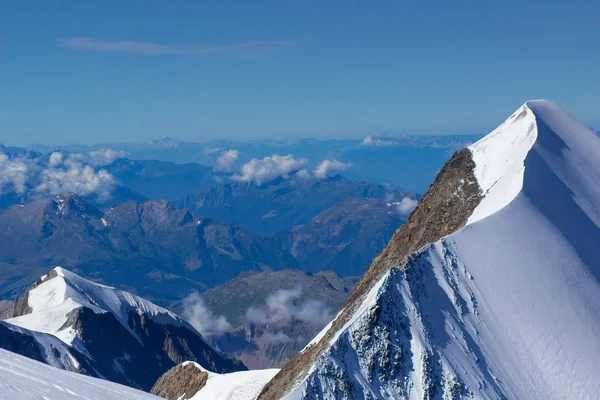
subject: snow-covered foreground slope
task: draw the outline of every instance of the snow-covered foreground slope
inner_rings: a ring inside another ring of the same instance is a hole
[[[159,398],[150,394],[117,384],[61,370],[13,353],[0,349],[0,398],[14,400],[140,400],[158,400]]]
[[[243,371],[226,374],[217,374],[204,370],[200,365],[196,364],[196,367],[208,373],[208,379],[205,386],[196,394],[192,398],[192,400],[255,400],[264,386],[279,370],[274,369]]]
[[[557,107],[546,101],[531,101],[518,110],[503,126],[470,148],[475,167],[473,173],[484,197],[468,218],[466,226],[410,254],[403,265],[393,265],[371,288],[342,328],[334,332],[324,331],[316,343],[304,350],[306,354],[322,349],[300,368],[285,369],[270,382],[260,398],[275,398],[272,392],[289,399],[431,398],[536,399],[597,399],[600,394],[600,380],[596,378],[600,355],[600,261],[597,250],[600,239],[600,139]],[[282,393],[283,377],[292,384]],[[335,329],[335,322],[326,329]]]
[[[176,315],[142,298],[111,287],[94,283],[64,269],[57,267],[37,281],[30,290],[18,299],[9,314],[13,317],[4,322],[6,329],[0,331],[0,347],[16,352],[64,369],[106,379],[138,388],[149,390],[158,378],[169,369],[186,360],[199,361],[216,372],[231,372],[245,369],[242,363],[211,347],[193,327]],[[22,338],[41,350],[32,353],[29,346],[16,346],[16,335],[12,330],[34,339]]]
[[[267,382],[278,373],[279,369],[254,370],[220,374],[209,371],[196,362],[185,362],[168,371],[158,379],[150,392],[169,400],[189,399],[198,400],[255,400]]]

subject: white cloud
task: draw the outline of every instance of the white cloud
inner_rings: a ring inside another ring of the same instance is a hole
[[[214,170],[229,172],[234,163],[236,162],[239,156],[240,152],[234,149],[230,149],[221,153],[217,160],[217,164]]]
[[[89,156],[80,154],[70,154],[66,157],[62,152],[53,152],[49,157],[47,163],[43,163],[40,158],[31,158],[24,156],[17,157],[12,159],[5,154],[0,154],[0,189],[12,190],[20,194],[28,192],[35,194],[61,194],[69,191],[82,196],[96,194],[100,199],[109,197],[117,183],[114,177],[105,170],[96,170],[89,162]],[[112,157],[113,153],[104,153],[102,157]]]
[[[344,163],[338,160],[335,159],[331,160],[324,160],[317,166],[313,172],[316,178],[323,179],[333,172],[346,170],[352,167],[352,163]]]
[[[49,160],[49,166],[51,167],[55,167],[61,165],[63,161],[63,157],[62,153],[58,152],[54,152],[50,155]]]
[[[88,162],[94,166],[101,166],[108,165],[119,159],[127,157],[128,153],[124,151],[117,151],[110,149],[106,149],[102,148],[95,151],[89,152],[89,158]]]
[[[307,170],[303,169],[300,169],[296,174],[296,176],[303,179],[307,179],[312,177],[312,176]]]
[[[363,139],[362,144],[364,146],[376,147],[395,146],[400,144],[398,141],[394,140],[387,140],[376,138],[370,135],[368,135]]]
[[[38,192],[52,194],[59,194],[69,192],[84,196],[92,194],[96,194],[100,197],[109,197],[112,190],[116,184],[114,177],[105,170],[96,171],[92,166],[83,164],[77,161],[67,159],[63,164],[63,168],[48,168],[43,170],[41,174],[41,183],[34,189]]]
[[[363,145],[367,146],[371,146],[373,143],[373,137],[370,135],[369,135],[363,139],[362,144]]]
[[[7,155],[3,153],[0,153],[0,190],[9,187],[16,191],[17,193],[21,194],[25,192],[27,188],[27,183],[29,179],[29,175],[31,170],[31,166],[27,159],[18,158],[16,159],[12,159]]]
[[[63,46],[76,51],[103,52],[116,52],[131,55],[204,55],[216,53],[227,52],[252,51],[252,52],[263,51],[297,45],[299,43],[295,41],[276,40],[239,42],[219,45],[177,44],[169,44],[146,42],[140,42],[127,40],[109,41],[104,41],[86,37],[61,38],[60,42]]]
[[[398,210],[400,214],[406,217],[408,217],[417,206],[419,202],[416,200],[412,199],[408,197],[404,197],[399,203],[397,207]]]
[[[288,177],[291,172],[298,170],[304,166],[307,162],[306,158],[297,159],[292,155],[281,156],[276,154],[269,157],[265,157],[262,159],[253,159],[242,166],[241,173],[234,175],[233,179],[245,182],[253,182],[259,185],[281,176]]]
[[[203,153],[207,155],[222,151],[223,149],[218,147],[216,148],[204,148]]]
[[[206,306],[202,298],[197,292],[194,292],[183,300],[183,305],[184,309],[181,317],[185,319],[205,337],[221,335],[231,330],[232,326],[231,325],[224,316],[215,316]]]
[[[268,332],[266,332],[261,336],[261,340],[271,345],[276,345],[292,343],[294,342],[294,340],[283,332],[278,332],[273,334]]]
[[[302,301],[303,291],[303,287],[299,285],[291,290],[285,290],[281,289],[272,294],[267,297],[265,306],[260,308],[250,307],[246,313],[246,319],[248,322],[263,326],[265,325],[282,327],[291,325],[295,321],[299,321],[311,324],[316,328],[321,328],[330,321],[333,315],[330,308],[320,301],[309,299]]]

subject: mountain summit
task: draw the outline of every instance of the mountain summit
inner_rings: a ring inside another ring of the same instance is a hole
[[[8,319],[0,324],[0,348],[7,349],[63,369],[106,379],[133,387],[149,390],[158,377],[177,364],[190,359],[200,362],[212,371],[221,373],[232,372],[246,369],[242,363],[208,345],[200,334],[189,324],[173,313],[133,294],[84,279],[58,266],[38,279],[30,290],[17,299],[7,315]]]
[[[480,141],[456,153],[442,170],[405,225],[398,229],[387,248],[376,258],[343,311],[300,353],[293,358],[265,387],[258,399],[363,398],[478,398],[495,399],[518,398],[595,398],[600,392],[600,383],[595,373],[600,362],[600,261],[596,249],[600,239],[600,139],[551,102],[540,100],[526,102],[503,124]]]

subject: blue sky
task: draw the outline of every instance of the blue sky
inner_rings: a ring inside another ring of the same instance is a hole
[[[484,133],[498,124],[528,98],[548,98],[587,124],[600,124],[600,2],[547,0],[490,2],[474,1],[164,1],[38,1],[18,0],[0,5],[0,143],[21,145],[31,143],[59,144],[116,141],[142,141],[169,136],[184,140],[314,137],[359,137],[368,134],[419,133],[423,134]]]

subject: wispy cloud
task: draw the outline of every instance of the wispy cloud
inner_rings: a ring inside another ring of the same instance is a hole
[[[247,50],[254,51],[262,51],[272,49],[297,45],[297,41],[253,41],[228,44],[207,46],[203,45],[186,45],[166,44],[132,41],[101,41],[90,38],[82,37],[61,39],[60,42],[63,46],[76,51],[99,52],[118,52],[130,55],[165,55],[169,54],[186,55],[198,55]]]

